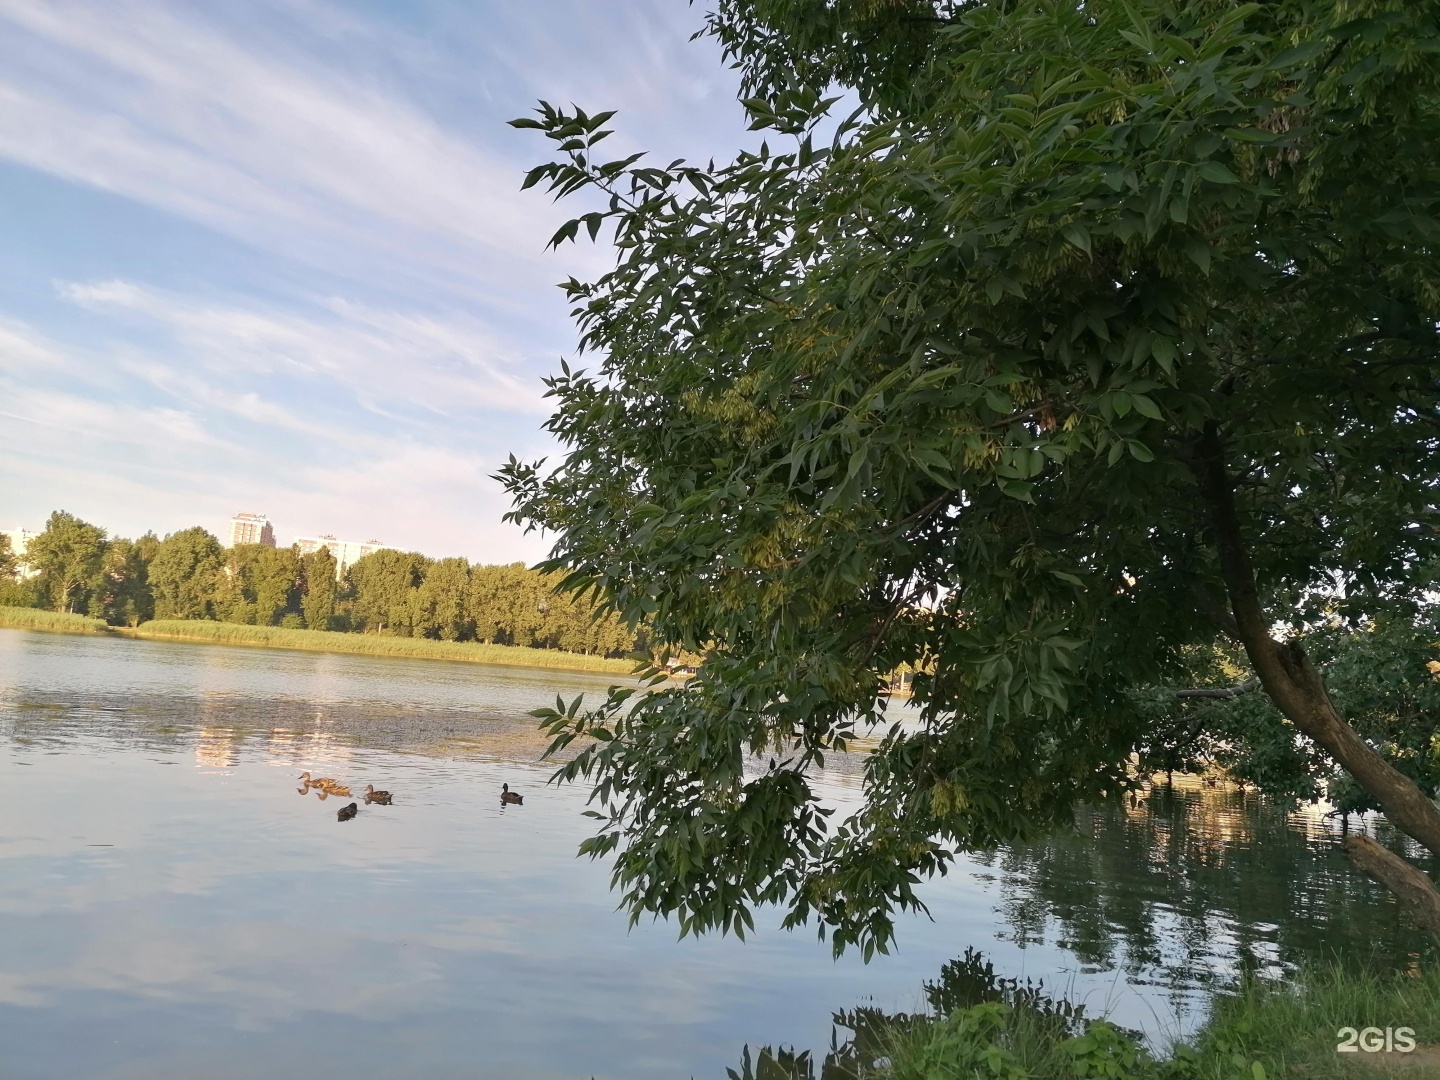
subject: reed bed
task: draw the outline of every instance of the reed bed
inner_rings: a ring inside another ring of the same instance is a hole
[[[125,635],[144,638],[317,651],[384,657],[444,660],[484,664],[627,675],[634,671],[633,661],[545,649],[466,642],[449,642],[419,638],[408,638],[191,620],[153,620],[133,629],[117,630]]]
[[[86,616],[24,607],[0,606],[0,627],[67,633],[96,634],[108,633],[110,629],[103,620]]]

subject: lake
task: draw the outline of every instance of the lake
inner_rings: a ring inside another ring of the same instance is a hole
[[[902,919],[897,953],[865,965],[851,955],[835,961],[813,932],[780,933],[760,915],[754,939],[677,939],[672,924],[629,925],[608,889],[608,866],[574,858],[587,830],[584,790],[551,787],[529,710],[578,693],[601,697],[610,679],[549,671],[0,631],[0,1074],[8,1080],[255,1078],[295,1070],[407,1077],[722,1078],[747,1044],[828,1045],[832,1012],[863,1003],[911,1011],[943,962],[976,947],[1004,974],[1032,978],[1161,1041],[1202,1021],[1207,990],[1246,967],[1274,971],[1333,952],[1393,965],[1430,955],[1390,899],[1333,852],[1333,824],[1314,812],[1289,814],[1244,795],[1207,788],[1153,792],[1125,805],[1085,811],[1073,836],[960,861],[949,877],[925,887],[933,918]],[[300,770],[394,791],[395,806],[362,806],[354,821],[337,822],[340,800],[297,791]],[[853,804],[860,783],[853,761],[820,778],[828,799]],[[526,795],[524,806],[502,807],[497,795],[503,782]]]

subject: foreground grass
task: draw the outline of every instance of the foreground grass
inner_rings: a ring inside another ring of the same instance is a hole
[[[69,633],[103,634],[111,630],[103,620],[86,616],[22,607],[0,606],[0,627]]]
[[[753,1060],[747,1050],[739,1071],[729,1070],[732,1080],[938,1080],[1248,1080],[1374,1080],[1391,1074],[1417,1080],[1440,1079],[1440,967],[1416,974],[1366,975],[1338,967],[1312,969],[1285,983],[1256,983],[1216,1000],[1211,1018],[1188,1045],[1169,1046],[1157,1058],[1134,1035],[1012,981],[995,978],[990,967],[950,965],[961,978],[925,988],[935,1012],[921,1015],[889,1015],[865,1008],[837,1015],[837,1023],[854,1035],[821,1063],[804,1054],[764,1049]],[[1378,1029],[1411,1027],[1417,1047],[1412,1053],[1336,1053],[1341,1028]]]
[[[630,661],[553,650],[466,642],[448,642],[419,638],[406,638],[323,631],[241,625],[197,620],[153,620],[133,629],[117,629],[118,633],[143,638],[316,651],[383,657],[445,660],[497,665],[628,675],[635,665]]]
[[[1403,1075],[1417,1080],[1438,1080],[1440,1070],[1440,968],[1432,967],[1414,974],[1363,974],[1336,967],[1309,969],[1298,980],[1283,984],[1261,983],[1248,986],[1238,996],[1217,998],[1212,1017],[1196,1043],[1212,1071],[1198,1074],[1206,1078],[1233,1075],[1220,1071],[1227,1057],[1242,1056],[1260,1061],[1270,1077],[1340,1080],[1376,1077],[1386,1065],[1403,1066]],[[1411,1054],[1336,1053],[1337,1031],[1344,1028],[1413,1028],[1420,1049]]]

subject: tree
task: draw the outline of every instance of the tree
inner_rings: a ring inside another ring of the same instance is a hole
[[[64,511],[56,511],[51,514],[44,531],[30,541],[26,554],[26,562],[38,571],[55,611],[73,611],[85,601],[87,591],[98,583],[106,548],[106,531]]]
[[[224,550],[217,539],[203,528],[198,526],[171,534],[158,544],[149,566],[149,581],[154,597],[156,618],[164,619],[214,619],[217,589],[224,562]]]
[[[474,629],[467,616],[467,597],[470,574],[469,562],[462,558],[445,558],[427,565],[417,600],[419,616],[417,626],[422,636],[451,641],[466,640],[473,637]]]
[[[251,581],[256,607],[256,620],[258,625],[278,625],[287,613],[295,613],[300,603],[300,558],[295,548],[276,548],[265,545],[257,545],[260,549],[256,554],[251,573]]]
[[[373,627],[378,634],[388,629],[399,636],[413,636],[417,610],[417,596],[427,561],[424,556],[417,553],[406,553],[390,549],[384,549],[362,556],[348,571],[353,596],[352,607],[355,615],[367,629]]]
[[[89,600],[89,613],[113,624],[134,626],[154,616],[154,599],[148,583],[148,563],[158,545],[153,535],[138,541],[120,538],[110,541],[106,549],[97,585]]]
[[[322,547],[316,551],[302,556],[300,561],[303,595],[301,603],[306,627],[310,629],[325,630],[330,627],[330,620],[335,610],[337,587],[337,562],[327,547]]]
[[[0,534],[0,578],[7,581],[16,577],[18,570],[18,561],[9,534]]]
[[[885,949],[895,910],[922,907],[915,886],[954,855],[1069,825],[1078,802],[1116,795],[1132,783],[1126,764],[1155,726],[1133,694],[1140,685],[1184,685],[1195,650],[1228,643],[1279,713],[1421,845],[1440,853],[1440,810],[1345,718],[1306,649],[1332,610],[1354,625],[1423,600],[1419,569],[1436,554],[1440,476],[1440,171],[1440,40],[1435,2],[1228,4],[1217,0],[832,4],[816,0],[721,0],[708,26],[741,70],[748,111],[783,142],[707,170],[600,157],[608,117],[542,105],[533,126],[559,145],[525,182],[601,198],[556,234],[554,244],[613,224],[620,260],[597,281],[566,283],[596,375],[566,367],[549,382],[564,459],[553,470],[513,460],[501,470],[519,521],[557,537],[550,562],[573,590],[597,588],[632,625],[651,618],[660,644],[709,652],[689,685],[545,714],[556,748],[580,746],[559,776],[594,782],[603,817],[585,852],[616,855],[614,877],[632,914],[677,914],[682,932],[748,927],[754,904],[783,903],[788,926],[816,918],[838,948]],[[833,825],[819,805],[808,772],[861,729],[889,730],[867,762],[863,809]],[[1395,889],[1416,919],[1440,936],[1440,893],[1420,871],[1381,846],[1351,838],[1351,858]],[[878,691],[899,664],[914,665],[921,730],[888,727]],[[814,134],[836,86],[862,104],[826,143]]]

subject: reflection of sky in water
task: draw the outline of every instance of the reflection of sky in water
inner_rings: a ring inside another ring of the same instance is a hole
[[[1025,898],[1025,862],[970,861],[924,891],[935,918],[903,921],[898,955],[865,966],[851,956],[836,962],[813,936],[764,929],[746,944],[717,938],[676,943],[672,928],[645,924],[630,932],[608,889],[608,867],[573,858],[586,829],[583,791],[543,787],[549,768],[534,762],[543,742],[524,713],[562,694],[604,694],[605,678],[477,666],[0,632],[0,1038],[6,1077],[256,1077],[298,1067],[410,1077],[718,1077],[737,1062],[742,1043],[827,1043],[831,1011],[871,1000],[885,1009],[917,1007],[922,981],[973,944],[1005,974],[1037,977],[1127,1024],[1161,1033],[1194,1023],[1195,994],[1153,976],[1088,962],[1054,944],[1066,928],[1042,912],[996,915]],[[334,819],[344,800],[296,793],[301,768],[395,791],[394,807],[367,807],[349,824]],[[822,780],[838,803],[855,798],[854,769]],[[502,780],[527,793],[525,807],[501,809],[496,797]]]

